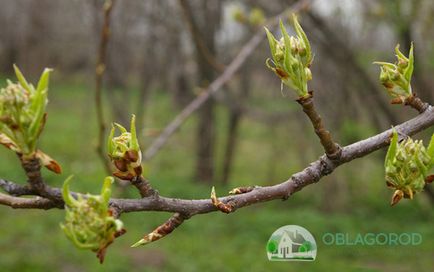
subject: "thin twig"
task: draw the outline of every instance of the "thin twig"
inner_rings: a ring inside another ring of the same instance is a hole
[[[106,0],[103,7],[104,19],[100,37],[100,41],[98,51],[98,56],[96,64],[95,75],[95,101],[96,113],[98,128],[98,138],[96,150],[107,172],[107,173],[111,173],[110,163],[105,153],[103,148],[104,144],[105,128],[106,127],[104,118],[104,114],[102,102],[102,88],[103,78],[106,68],[106,61],[107,49],[110,36],[110,21],[111,15],[115,0]]]
[[[405,105],[407,105],[413,108],[419,112],[419,113],[423,113],[429,106],[429,104],[425,102],[423,102],[415,93],[405,100]]]
[[[14,196],[33,195],[37,194],[37,192],[29,186],[22,186],[12,182],[4,179],[0,179],[0,187],[4,189],[8,194]]]
[[[302,107],[304,113],[308,116],[321,143],[324,149],[326,154],[330,159],[334,160],[338,159],[341,154],[341,150],[340,146],[333,141],[331,134],[328,130],[326,130],[321,117],[317,112],[314,106],[313,99],[313,92],[309,92],[308,96],[297,99],[297,101]]]
[[[265,38],[265,32],[261,29],[244,45],[238,54],[219,77],[212,82],[201,94],[192,101],[166,126],[162,132],[151,144],[145,152],[143,157],[144,161],[148,161],[157,154],[160,149],[166,144],[168,140],[188,118],[197,110],[212,96],[220,90],[222,86],[226,84],[235,74],[240,69],[243,64]],[[267,21],[266,26],[267,24],[270,28],[277,25],[279,17],[282,17],[291,12],[298,12],[306,7],[311,2],[308,0],[301,0],[285,11],[277,16]]]
[[[156,192],[151,186],[148,180],[142,176],[137,176],[130,181],[132,185],[133,185],[137,188],[139,192],[142,197],[146,197],[157,194],[157,190]]]

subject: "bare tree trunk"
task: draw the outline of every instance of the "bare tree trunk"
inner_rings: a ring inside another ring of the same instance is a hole
[[[199,111],[199,122],[197,130],[197,141],[198,145],[197,154],[196,175],[196,179],[201,182],[212,183],[214,176],[214,154],[215,132],[215,120],[214,109],[215,101],[211,97]],[[202,29],[199,29],[204,42],[209,51],[212,55],[216,54],[214,39],[215,34],[218,28],[220,17],[221,3],[210,1],[205,1],[201,3],[201,24],[197,24]],[[210,83],[214,77],[214,69],[197,47],[196,49],[196,55],[198,67],[199,81],[201,87],[204,87]]]
[[[226,143],[226,147],[224,156],[222,178],[222,183],[226,185],[228,184],[233,162],[235,151],[238,141],[238,134],[239,126],[243,113],[242,102],[246,100],[249,94],[250,89],[251,75],[251,71],[250,67],[247,62],[241,73],[241,91],[238,96],[236,104],[240,105],[234,108],[229,108],[229,125]]]

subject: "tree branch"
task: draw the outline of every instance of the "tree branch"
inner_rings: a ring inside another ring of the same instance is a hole
[[[392,129],[390,129],[379,134],[344,147],[343,147],[340,159],[332,161],[325,155],[321,156],[318,160],[312,163],[302,171],[295,174],[287,180],[279,184],[265,187],[258,187],[247,193],[219,198],[221,202],[226,203],[231,202],[235,209],[261,202],[269,201],[275,199],[285,199],[306,186],[318,181],[324,176],[333,172],[335,168],[358,158],[363,157],[375,151],[388,145]],[[123,212],[154,211],[179,212],[191,216],[197,214],[208,213],[218,210],[209,199],[193,200],[177,199],[161,197],[152,197],[139,200],[118,199],[111,202]],[[415,134],[434,125],[434,109],[431,105],[425,112],[410,120],[394,127],[400,135],[405,135],[410,136]]]
[[[308,116],[321,143],[324,149],[326,154],[330,159],[334,160],[339,159],[341,154],[341,150],[340,146],[333,141],[331,134],[328,130],[326,130],[321,117],[317,112],[314,106],[313,99],[313,92],[309,92],[308,96],[297,99],[297,101],[302,107],[304,113]]]
[[[28,186],[22,186],[10,181],[4,179],[0,179],[0,187],[4,189],[9,195],[16,196],[31,195],[35,195],[36,193],[36,191]]]
[[[30,209],[34,208],[41,209],[45,209],[45,210],[54,208],[59,206],[54,201],[44,198],[39,197],[29,198],[24,198],[12,196],[6,194],[0,193],[0,204],[16,209]]]
[[[335,168],[358,158],[363,157],[375,151],[388,145],[392,129],[390,129],[379,134],[344,147],[342,149],[342,153],[339,159],[332,161],[325,155],[321,156],[318,160],[313,162],[303,170],[291,176],[288,180],[276,185],[264,187],[256,187],[249,192],[242,194],[227,196],[218,199],[224,203],[231,202],[235,209],[261,202],[277,199],[284,199],[308,185],[319,181],[322,177],[331,173]],[[189,200],[163,197],[156,194],[151,196],[140,199],[112,199],[110,203],[119,213],[128,212],[152,211],[173,212],[178,212],[186,216],[212,212],[218,210],[209,199]],[[406,122],[394,127],[400,135],[411,136],[434,125],[434,108],[430,105],[425,112]],[[20,191],[27,192],[24,186],[16,185],[11,186],[11,182],[0,181],[0,186],[7,191],[15,192]],[[47,191],[53,199],[62,200],[60,188],[52,188],[47,185]],[[46,207],[43,204],[30,207],[43,209]],[[1,204],[11,206],[6,203]],[[57,207],[61,208],[62,204]]]

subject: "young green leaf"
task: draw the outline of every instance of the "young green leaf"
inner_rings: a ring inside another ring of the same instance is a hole
[[[131,136],[131,148],[138,151],[140,149],[137,137],[135,121],[136,119],[134,114],[133,113],[131,120],[130,128]]]
[[[66,205],[72,207],[77,201],[71,196],[69,188],[69,184],[71,181],[73,177],[72,175],[65,180],[62,189],[62,196]]]
[[[274,61],[276,61],[275,57],[276,51],[277,40],[275,39],[273,35],[268,29],[269,28],[264,27],[268,40],[271,53],[272,56]]]
[[[392,138],[386,155],[385,162],[385,168],[387,168],[388,164],[392,161],[396,154],[398,143],[398,135],[395,129],[393,129],[392,136]]]
[[[22,87],[28,91],[31,92],[32,90],[29,85],[24,76],[20,70],[17,65],[13,64],[13,65],[15,72],[17,78]]]
[[[306,34],[305,33],[298,21],[297,17],[294,13],[293,15],[293,21],[296,32],[299,37],[300,38],[301,38],[306,48],[306,53],[307,65],[309,66],[311,63],[312,59],[311,46]]]

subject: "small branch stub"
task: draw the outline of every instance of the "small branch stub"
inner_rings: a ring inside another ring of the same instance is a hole
[[[184,222],[184,221],[188,218],[180,213],[176,213],[171,217],[166,221],[166,222],[155,229],[155,230],[148,234],[144,236],[144,238],[139,241],[131,246],[132,247],[136,247],[140,246],[145,245],[158,240],[166,236],[172,232]]]
[[[212,203],[216,208],[224,213],[229,213],[233,212],[235,207],[234,207],[232,203],[228,203],[226,204],[222,202],[218,199],[216,195],[214,186],[213,185],[211,192],[211,196],[210,196]]]
[[[229,194],[234,195],[247,193],[252,191],[256,188],[258,188],[258,186],[247,186],[243,187],[239,187],[235,188],[230,191],[229,190]]]

